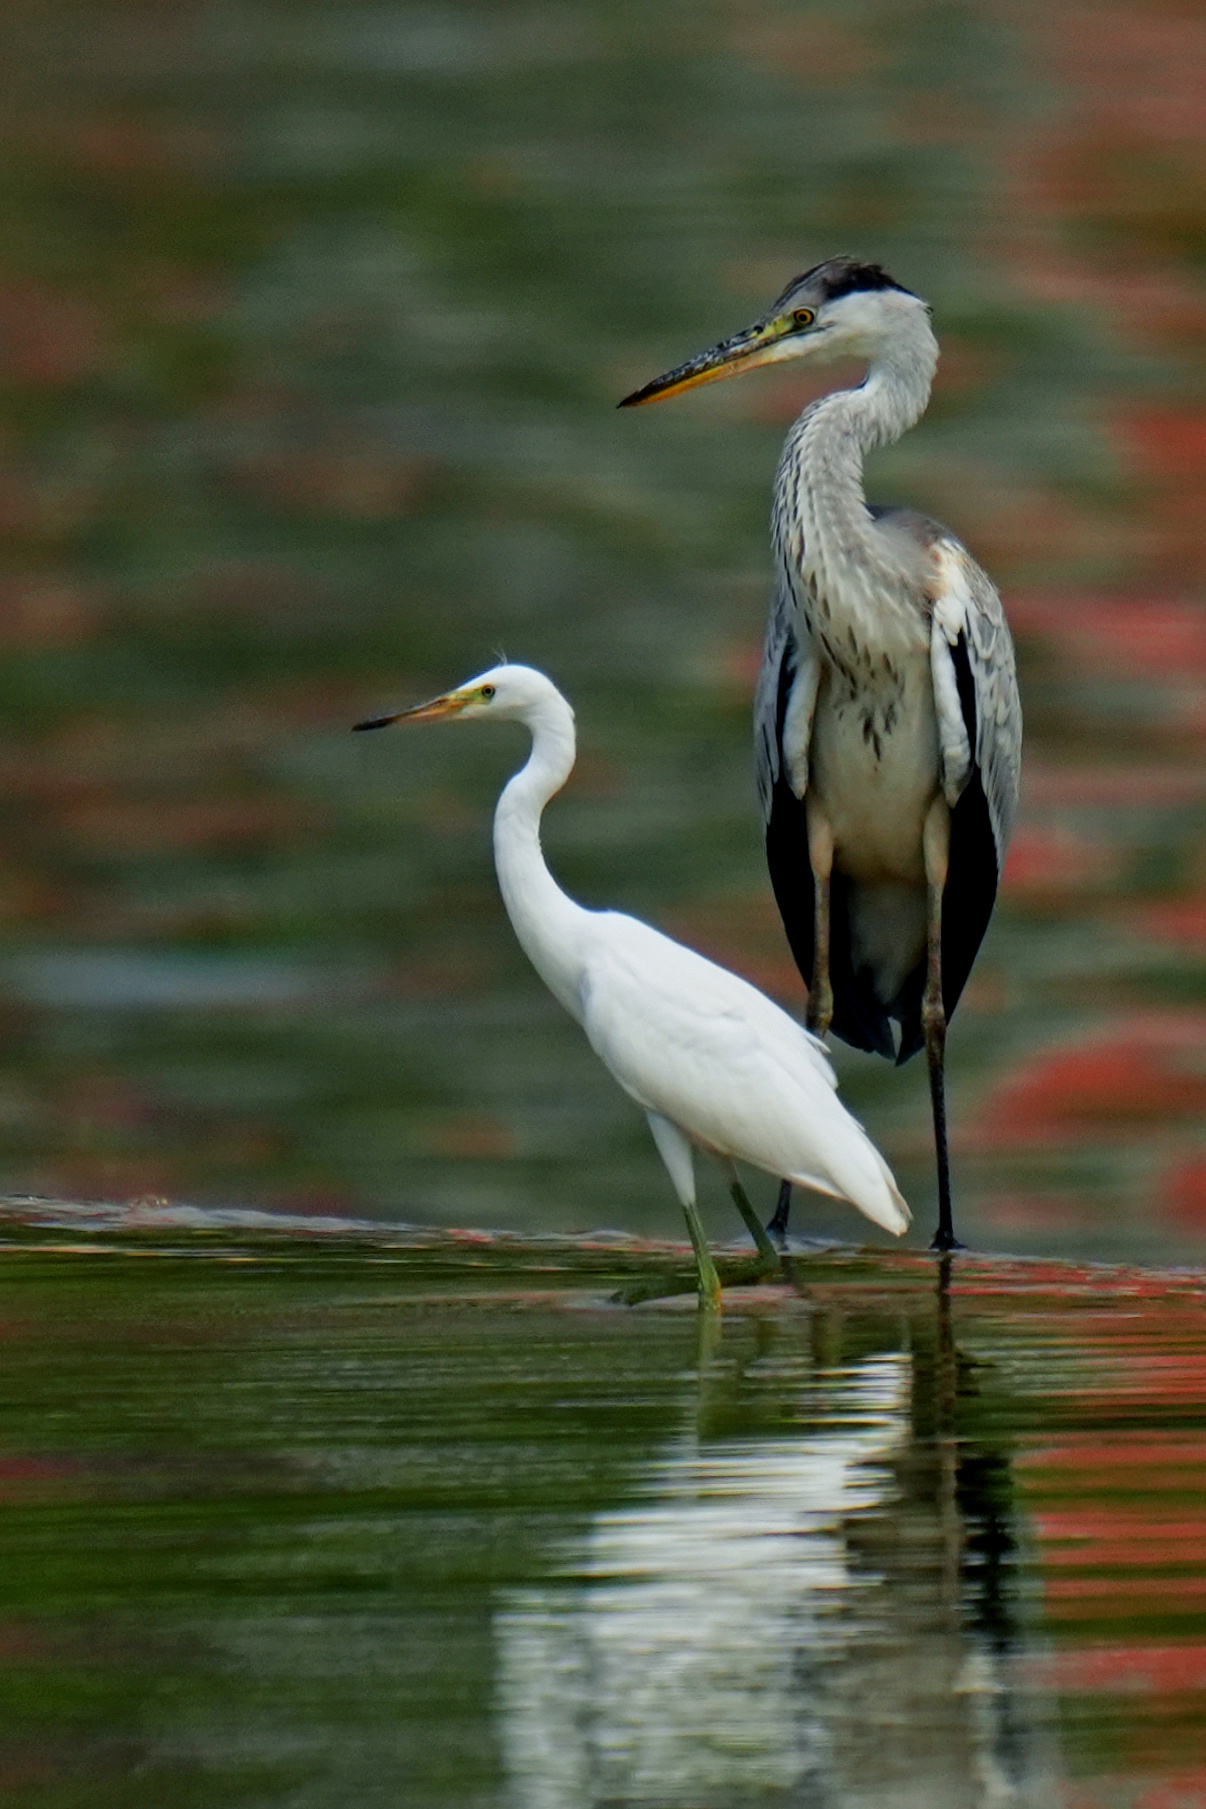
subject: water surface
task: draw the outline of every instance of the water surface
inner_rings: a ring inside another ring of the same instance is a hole
[[[625,1242],[503,1241],[321,1226],[309,1232],[170,1215],[145,1206],[137,1223],[24,1209],[5,1223],[0,1282],[6,1377],[0,1420],[0,1794],[18,1805],[496,1805],[833,1806],[1109,1806],[1199,1801],[1206,1792],[1206,1547],[1202,1532],[1206,1287],[1200,1275],[957,1258],[946,1273],[934,1260],[840,1249],[796,1252],[789,1284],[732,1291],[720,1335],[704,1338],[688,1296],[621,1308],[613,1293],[659,1264],[683,1279],[688,1253]]]

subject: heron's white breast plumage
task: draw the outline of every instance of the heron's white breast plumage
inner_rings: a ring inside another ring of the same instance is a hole
[[[894,683],[854,694],[837,673],[823,674],[813,720],[809,767],[811,786],[832,827],[838,869],[857,879],[890,878],[924,884],[921,831],[938,784],[939,758],[937,727],[928,654],[900,660]]]

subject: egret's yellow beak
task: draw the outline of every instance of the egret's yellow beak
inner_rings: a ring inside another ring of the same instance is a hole
[[[353,725],[355,731],[379,729],[398,723],[418,722],[431,720],[455,713],[462,709],[472,700],[473,692],[454,691],[402,711],[363,721]]]
[[[800,334],[801,324],[792,313],[771,315],[733,335],[631,393],[619,403],[619,407],[638,406],[673,396],[706,383],[713,382],[780,357],[779,347],[787,337]]]

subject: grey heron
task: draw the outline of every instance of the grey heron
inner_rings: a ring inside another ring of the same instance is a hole
[[[902,1063],[926,1047],[938,1173],[939,1221],[933,1248],[954,1249],[944,1084],[946,1027],[967,979],[993,909],[1017,803],[1022,725],[1012,642],[996,588],[948,529],[910,510],[867,504],[863,484],[863,458],[904,434],[926,408],[939,352],[927,304],[876,265],[838,256],[792,280],[767,313],[748,327],[630,394],[619,406],[641,405],[774,361],[855,357],[868,366],[860,386],[828,393],[804,409],[787,434],[775,479],[771,522],[775,583],[755,706],[756,758],[771,880],[794,957],[809,987],[808,1026]],[[771,1229],[786,1230],[791,1185],[785,1181]]]
[[[582,908],[561,890],[544,861],[539,835],[543,808],[569,777],[577,755],[573,711],[549,678],[530,667],[506,663],[429,702],[356,725],[360,730],[446,718],[512,720],[525,724],[533,738],[528,762],[505,785],[494,815],[494,848],[500,891],[519,942],[552,993],[584,1030],[592,1047],[620,1085],[645,1110],[655,1142],[683,1208],[696,1258],[701,1302],[716,1306],[720,1283],[695,1203],[693,1142],[720,1158],[729,1178],[730,1191],[765,1260],[777,1266],[777,1253],[741,1188],[734,1163],[737,1159],[850,1202],[879,1225],[900,1235],[911,1217],[884,1158],[836,1097],[836,1081],[824,1045],[750,984],[631,916]]]

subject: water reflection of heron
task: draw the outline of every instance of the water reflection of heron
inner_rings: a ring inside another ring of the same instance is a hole
[[[701,1300],[717,1303],[721,1287],[695,1203],[693,1140],[721,1158],[730,1176],[730,1190],[766,1261],[777,1267],[778,1255],[743,1192],[734,1165],[734,1158],[851,1202],[875,1222],[899,1234],[909,1224],[909,1212],[881,1155],[836,1097],[833,1071],[821,1043],[748,983],[626,914],[585,910],[562,892],[544,862],[539,835],[543,808],[567,780],[575,761],[574,713],[548,677],[528,667],[504,664],[431,702],[359,725],[362,729],[448,717],[519,720],[533,736],[530,758],[505,786],[495,814],[494,846],[500,886],[509,916],[526,953],[559,1002],[581,1023],[593,1048],[623,1088],[645,1109],[656,1144],[683,1206],[696,1256]]]
[[[938,355],[927,305],[876,266],[837,257],[792,280],[765,317],[628,396],[621,406],[645,403],[772,361],[856,357],[870,366],[861,386],[828,394],[805,409],[787,436],[775,481],[772,521],[776,582],[756,703],[757,757],[772,882],[795,959],[809,985],[809,1027],[903,1062],[925,1045],[929,1069],[939,1186],[938,1250],[954,1247],[944,1100],[945,1032],[991,916],[1017,801],[1022,723],[1012,645],[997,593],[985,574],[950,531],[911,511],[867,506],[861,481],[864,455],[899,438],[925,411]],[[772,1228],[786,1229],[791,1186],[786,1181]]]

